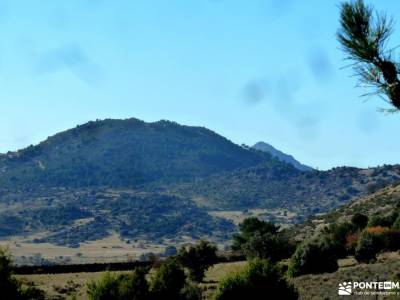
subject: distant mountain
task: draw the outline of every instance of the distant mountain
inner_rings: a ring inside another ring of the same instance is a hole
[[[12,235],[36,236],[35,241],[74,246],[88,240],[100,239],[112,233],[118,233],[121,238],[130,240],[145,239],[160,243],[166,240],[192,237],[228,240],[235,229],[233,221],[255,213],[266,219],[287,224],[299,222],[311,215],[328,211],[376,189],[393,183],[400,179],[400,166],[388,166],[366,169],[343,167],[325,171],[303,171],[289,162],[282,161],[270,153],[239,146],[206,128],[180,125],[174,122],[162,121],[147,123],[136,119],[118,120],[107,119],[87,123],[57,134],[36,145],[18,151],[0,155],[0,238],[7,239]]]
[[[298,169],[304,171],[311,171],[314,169],[310,167],[302,164],[296,160],[293,156],[287,154],[275,148],[271,145],[267,143],[263,142],[259,142],[252,146],[254,149],[269,153],[280,160],[288,163],[292,165]]]
[[[214,237],[223,236],[226,240],[234,228],[231,222],[211,215],[190,199],[163,191],[163,186],[184,184],[214,175],[247,168],[261,164],[273,168],[287,168],[296,171],[293,167],[274,158],[270,154],[243,148],[206,128],[180,125],[174,122],[164,121],[148,123],[136,119],[118,120],[109,119],[101,121],[92,121],[49,137],[38,145],[0,155],[0,239],[15,235],[27,235],[42,232],[42,238],[35,241],[75,246],[82,241],[102,238],[115,231],[123,238],[141,238],[160,241],[166,238],[177,238],[184,236],[199,238],[208,235]]]
[[[179,182],[211,175],[221,172],[232,171],[236,169],[254,166],[261,163],[277,164],[271,155],[245,149],[231,142],[225,138],[205,128],[200,127],[184,126],[168,121],[163,121],[148,123],[136,119],[118,120],[107,119],[103,121],[94,121],[57,134],[37,145],[26,148],[16,152],[11,152],[0,156],[0,186],[20,186],[31,187],[32,185],[81,187],[98,186],[135,187],[154,182]]]

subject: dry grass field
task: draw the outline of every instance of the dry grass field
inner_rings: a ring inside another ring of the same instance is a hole
[[[81,243],[80,247],[74,248],[59,246],[48,243],[35,243],[31,242],[33,237],[26,238],[18,237],[5,241],[0,241],[0,246],[4,246],[8,247],[13,256],[15,264],[27,264],[31,263],[35,264],[35,260],[39,258],[58,263],[99,263],[138,260],[142,254],[151,252],[157,254],[163,253],[168,243],[164,244],[153,244],[146,241],[139,240],[128,244],[120,239],[118,235],[114,234],[102,239],[91,242]]]
[[[337,295],[338,288],[338,284],[344,281],[374,281],[378,278],[383,281],[388,280],[396,281],[400,276],[400,257],[399,253],[386,253],[379,256],[378,261],[372,264],[359,264],[352,258],[343,259],[339,261],[340,268],[337,272],[314,275],[306,275],[298,277],[292,280],[299,292],[301,300],[342,299]],[[45,275],[21,275],[17,277],[27,284],[32,282],[42,289],[46,291],[50,299],[69,299],[72,295],[76,295],[77,299],[86,299],[86,286],[89,281],[99,279],[105,272],[94,272],[92,273],[80,273]],[[231,263],[221,263],[215,265],[207,271],[205,280],[201,285],[204,291],[204,299],[211,299],[219,281],[227,275],[240,271],[246,266],[247,262],[235,262]],[[352,296],[351,299],[365,299]],[[381,299],[398,299],[396,298],[386,298],[382,297]]]

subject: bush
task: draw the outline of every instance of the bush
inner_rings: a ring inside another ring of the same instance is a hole
[[[381,226],[384,227],[392,227],[399,216],[399,214],[397,210],[394,210],[390,215],[384,216],[376,215],[371,218],[368,225],[371,227]]]
[[[178,263],[173,259],[169,259],[158,269],[151,283],[151,292],[154,299],[181,299],[182,295],[181,293],[185,285],[186,281],[186,277],[184,272]]]
[[[400,231],[391,229],[392,230],[388,230],[382,234],[383,244],[384,244],[384,248],[389,251],[395,251],[400,250]]]
[[[279,228],[272,223],[263,221],[253,217],[245,219],[239,226],[240,233],[235,235],[234,234],[232,249],[235,250],[242,250],[242,245],[246,243],[255,233],[268,234],[275,234],[278,232]]]
[[[368,222],[368,216],[365,215],[361,213],[358,213],[354,214],[351,220],[352,224],[353,224],[359,229],[363,229],[367,226]]]
[[[202,292],[201,288],[194,282],[191,281],[187,282],[183,288],[180,293],[181,295],[181,300],[201,300],[202,298]]]
[[[374,233],[367,230],[362,232],[355,250],[355,257],[358,262],[365,262],[367,263],[376,259],[376,254],[384,248],[384,243],[381,234]]]
[[[336,253],[338,258],[342,258],[346,256],[352,251],[351,247],[348,249],[349,236],[356,234],[359,230],[355,224],[346,222],[341,224],[333,224],[331,225],[323,231],[322,239],[326,239],[330,244],[335,245],[336,249]]]
[[[108,272],[104,274],[102,278],[98,282],[93,281],[88,284],[87,293],[90,300],[106,300],[110,299],[121,300],[146,300],[150,299],[149,288],[145,277],[147,272],[141,268],[137,268],[130,274],[115,275]]]
[[[235,235],[234,237],[232,249],[240,251],[243,254],[249,259],[259,258],[262,259],[269,259],[273,261],[277,261],[284,258],[290,257],[293,253],[295,249],[295,244],[289,240],[288,236],[286,231],[278,231],[279,227],[270,222],[261,221],[256,218],[248,218],[243,221],[243,223],[239,225],[240,233]]]
[[[20,300],[29,300],[31,299],[40,300],[44,299],[44,292],[32,286],[24,289],[19,281],[12,276],[12,263],[10,255],[7,249],[3,248],[0,248],[0,291],[1,299]]]
[[[275,262],[287,257],[289,257],[293,250],[290,243],[283,236],[278,234],[263,233],[257,233],[250,238],[246,243],[242,245],[242,251],[245,256],[249,259],[259,258],[262,259],[269,259]]]
[[[316,274],[328,272],[333,272],[338,269],[338,265],[337,261],[339,254],[338,248],[341,246],[324,237],[319,239],[306,242],[298,247],[295,252],[290,261],[288,272],[289,276],[297,276],[305,274]]]
[[[244,271],[229,276],[221,281],[214,297],[215,300],[235,300],[250,299],[254,300],[270,298],[271,299],[282,299],[289,300],[298,298],[297,292],[292,285],[287,282],[278,268],[267,260],[256,260],[250,261],[249,266]]]
[[[206,241],[201,241],[196,245],[188,248],[182,247],[179,251],[176,258],[180,264],[184,267],[188,269],[191,279],[195,281],[199,282],[203,279],[205,271],[211,266],[217,262],[218,258],[216,253],[217,249],[215,246]]]

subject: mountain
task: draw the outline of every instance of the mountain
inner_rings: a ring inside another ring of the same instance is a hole
[[[180,125],[174,122],[162,121],[147,123],[136,119],[118,120],[107,119],[84,124],[57,134],[36,145],[18,151],[0,155],[0,238],[7,239],[16,235],[34,238],[34,242],[48,242],[59,245],[77,246],[82,242],[99,239],[115,233],[125,240],[148,240],[162,244],[166,240],[181,240],[206,237],[213,240],[229,240],[239,219],[253,215],[285,224],[300,222],[311,215],[325,212],[393,183],[400,179],[400,166],[385,166],[367,169],[343,167],[325,171],[302,171],[291,164],[276,158],[269,153],[239,146],[206,128]]]
[[[57,134],[35,146],[31,146],[16,152],[11,152],[0,156],[0,187],[13,187],[22,186],[29,187],[38,185],[51,186],[70,186],[79,187],[98,186],[135,187],[154,182],[179,182],[215,174],[221,172],[254,166],[260,163],[277,164],[271,155],[244,149],[210,130],[201,127],[183,126],[173,122],[163,121],[148,123],[136,119],[118,120],[107,119],[103,121],[94,121]]]
[[[259,142],[252,146],[253,150],[254,149],[262,151],[268,153],[282,161],[286,162],[292,165],[298,169],[304,171],[311,171],[314,169],[310,167],[302,164],[296,160],[293,156],[287,154],[275,148],[271,145],[267,143],[263,142]]]
[[[180,125],[174,122],[162,121],[147,123],[136,119],[118,120],[107,119],[102,121],[92,121],[57,134],[36,145],[18,151],[0,155],[0,237],[5,238],[15,235],[41,234],[41,238],[36,238],[36,242],[48,242],[75,246],[87,240],[100,239],[116,231],[122,238],[146,238],[153,241],[187,236],[197,238],[207,236],[227,238],[234,228],[232,222],[210,215],[205,208],[199,207],[189,198],[164,192],[163,186],[184,184],[214,175],[263,164],[272,168],[283,167],[295,170],[293,167],[274,158],[269,154],[250,149],[245,149],[206,128]]]

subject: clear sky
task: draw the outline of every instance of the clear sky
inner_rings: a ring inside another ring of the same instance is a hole
[[[323,169],[343,165],[367,167],[385,163],[400,163],[400,113],[387,116],[376,111],[380,107],[388,107],[379,99],[358,97],[365,91],[353,88],[356,83],[349,69],[340,69],[347,65],[334,35],[338,27],[339,1],[321,0],[132,0],[71,0],[65,1],[43,0],[0,0],[0,139],[0,153],[34,144],[57,132],[94,119],[135,117],[147,121],[163,119],[173,120],[183,124],[205,126],[239,144],[243,143],[251,145],[258,141],[264,141],[294,156],[303,163]],[[380,9],[399,15],[400,2],[391,0],[369,1]],[[392,40],[392,47],[400,43],[400,22]]]

